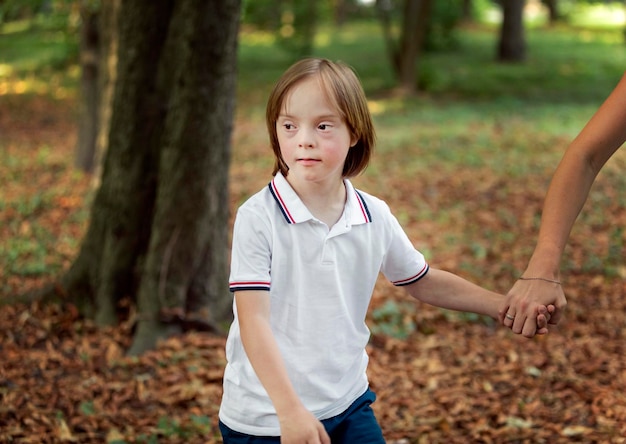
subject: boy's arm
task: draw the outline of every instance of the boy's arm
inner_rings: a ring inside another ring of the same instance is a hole
[[[498,319],[498,310],[504,298],[502,295],[483,288],[452,273],[438,269],[430,268],[427,274],[416,282],[405,287],[411,296],[430,305],[452,310],[475,313],[489,316]],[[543,306],[537,306],[535,320],[537,327],[535,333],[542,334],[547,333],[547,325],[550,315],[548,309]]]
[[[276,410],[280,422],[281,432],[281,443],[297,443],[306,442],[326,444],[330,444],[330,440],[322,424],[303,405],[290,381],[281,353],[270,326],[270,304],[269,291],[246,291],[234,292],[242,342],[247,355],[258,377],[272,401]]]

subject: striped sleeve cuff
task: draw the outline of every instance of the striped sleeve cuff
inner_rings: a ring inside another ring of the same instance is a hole
[[[254,281],[240,281],[238,282],[229,282],[229,288],[230,292],[242,291],[247,290],[257,290],[270,291],[270,282]]]
[[[392,284],[396,286],[405,286],[413,283],[419,280],[426,275],[429,269],[429,268],[428,264],[425,264],[421,271],[415,275],[406,279],[401,280],[397,281],[393,281]]]

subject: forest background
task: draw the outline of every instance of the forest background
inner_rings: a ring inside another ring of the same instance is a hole
[[[378,22],[365,16],[341,24],[322,23],[316,33],[312,54],[346,61],[357,69],[369,98],[380,140],[371,167],[354,183],[387,201],[412,239],[434,267],[449,269],[504,294],[522,271],[535,243],[543,197],[552,173],[569,141],[577,134],[623,74],[626,63],[623,4],[565,2],[567,20],[550,26],[541,8],[526,17],[527,57],[523,63],[496,63],[497,13],[487,6],[478,19],[459,25],[420,58],[419,93],[409,97],[396,93]],[[601,172],[572,234],[563,262],[563,280],[569,303],[565,319],[546,336],[526,340],[484,318],[417,305],[382,280],[377,287],[369,317],[372,330],[370,378],[379,398],[374,407],[390,443],[527,443],[551,442],[617,443],[626,442],[626,364],[623,359],[626,330],[625,267],[626,186],[625,155],[618,151]],[[125,357],[131,324],[103,329],[80,317],[72,305],[31,302],[0,307],[0,442],[219,442],[216,420],[224,361],[222,337],[198,332],[175,337],[140,357]],[[5,300],[48,283],[71,264],[87,225],[95,178],[73,167],[77,133],[77,38],[60,30],[59,16],[39,16],[2,23],[0,34],[0,299]],[[274,80],[293,61],[292,49],[273,34],[245,25],[245,16],[239,41],[237,110],[230,175],[230,211],[267,183],[272,164],[264,123],[264,102]]]

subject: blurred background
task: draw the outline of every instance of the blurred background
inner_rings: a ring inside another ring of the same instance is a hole
[[[379,143],[367,172],[353,180],[356,186],[386,200],[413,241],[434,267],[448,269],[497,292],[506,293],[524,268],[534,246],[548,182],[565,149],[624,74],[626,65],[626,5],[623,1],[535,0],[281,0],[132,2],[120,0],[0,0],[0,353],[0,442],[219,442],[215,416],[220,398],[224,332],[231,300],[227,290],[227,247],[235,208],[269,182],[273,163],[265,125],[265,102],[275,80],[295,60],[310,55],[345,61],[354,68],[363,83],[375,121]],[[626,417],[624,346],[625,327],[626,157],[619,150],[603,169],[574,228],[561,267],[568,304],[566,319],[545,337],[526,340],[482,317],[418,306],[382,279],[376,288],[368,320],[372,333],[370,375],[380,400],[374,405],[388,440],[398,443],[624,442]],[[195,282],[209,282],[198,295],[189,290]],[[171,253],[174,238],[188,254]],[[158,319],[143,329],[145,312]],[[155,133],[172,142],[168,145],[152,140]],[[193,17],[208,17],[204,26]]]

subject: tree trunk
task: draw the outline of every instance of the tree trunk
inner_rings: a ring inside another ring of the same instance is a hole
[[[462,6],[461,20],[465,23],[470,23],[474,21],[474,16],[472,0],[462,0],[462,3],[461,8]]]
[[[403,18],[402,32],[399,53],[396,58],[398,62],[398,75],[399,87],[402,92],[409,95],[414,93],[417,89],[417,64],[426,34],[428,21],[430,17],[431,5],[431,0],[406,0]]]
[[[108,144],[108,136],[112,106],[113,89],[115,82],[117,63],[118,36],[117,27],[117,17],[121,0],[109,0],[99,3],[99,10],[93,10],[93,2],[84,2],[81,6],[81,14],[83,23],[81,29],[81,85],[79,123],[79,133],[76,151],[75,165],[86,172],[92,173],[97,184],[101,172],[101,158]]]
[[[560,15],[558,5],[558,0],[542,0],[548,10],[549,25],[554,25],[560,21]]]
[[[80,92],[80,105],[78,138],[76,147],[75,162],[76,167],[86,172],[93,172],[96,146],[98,114],[98,67],[100,40],[98,23],[99,17],[99,11],[83,0],[80,5],[81,24],[80,33],[80,61],[81,69]]]
[[[503,62],[516,62],[523,61],[526,56],[526,48],[523,19],[523,13],[525,4],[525,0],[503,0],[501,2],[503,13],[503,18],[500,31],[500,39],[498,47],[497,60]]]
[[[279,33],[279,41],[295,58],[310,56],[313,50],[316,31],[317,30],[318,4],[318,0],[300,0],[297,2],[291,2],[287,9],[291,13],[283,15],[283,19],[281,25],[281,29]]]
[[[392,30],[392,21],[391,17],[393,6],[390,0],[376,0],[376,7],[383,30],[383,35],[390,61],[396,77],[399,92],[404,95],[412,95],[417,89],[417,65],[420,54],[424,46],[428,23],[431,17],[432,5],[432,0],[405,0],[402,16],[403,20],[399,44],[395,41]]]
[[[118,323],[121,304],[127,299],[137,303],[135,336],[129,354],[138,354],[155,346],[158,339],[181,331],[187,326],[210,329],[229,318],[231,299],[227,289],[228,217],[228,170],[236,84],[236,63],[240,0],[162,0],[149,2],[129,0],[121,2],[118,40],[119,48],[107,151],[104,159],[101,183],[92,206],[90,225],[77,258],[62,282],[63,288],[86,315],[94,317],[100,326]]]
[[[342,27],[345,23],[348,17],[348,14],[350,7],[348,0],[332,0],[331,3],[333,14],[333,20],[336,27]]]
[[[376,0],[375,5],[378,16],[382,26],[382,30],[388,56],[393,70],[396,74],[397,78],[399,71],[398,50],[392,31],[393,25],[392,27],[391,13],[393,6],[390,0]]]
[[[102,157],[108,146],[108,140],[111,118],[113,95],[117,72],[118,34],[118,17],[121,4],[121,0],[109,0],[100,3],[100,12],[99,31],[100,39],[98,81],[98,94],[97,113],[98,117],[94,157],[94,178],[99,179],[101,175],[102,163]]]

